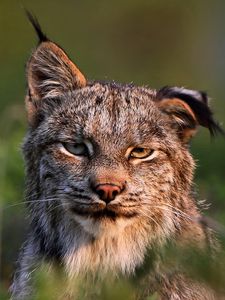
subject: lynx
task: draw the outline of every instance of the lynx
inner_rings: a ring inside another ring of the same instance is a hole
[[[138,268],[143,264],[148,249],[162,247],[168,241],[183,245],[191,243],[202,249],[209,243],[206,231],[196,220],[200,219],[201,215],[192,193],[194,161],[189,151],[189,141],[196,132],[199,125],[207,127],[212,135],[222,130],[213,118],[206,93],[175,87],[165,87],[159,90],[112,82],[88,81],[63,50],[43,33],[37,20],[29,14],[30,20],[38,34],[39,42],[27,64],[27,94],[25,100],[29,126],[23,146],[23,151],[26,164],[26,198],[29,215],[29,233],[20,255],[11,290],[12,299],[29,299],[32,289],[30,283],[34,269],[44,261],[54,261],[62,265],[69,279],[82,275],[99,273],[102,277],[110,272],[116,276],[133,276]],[[155,270],[155,278],[159,278],[160,285],[149,284],[148,290],[152,292],[156,291],[161,299],[217,299],[213,291],[201,283],[192,280],[179,273],[171,277]]]

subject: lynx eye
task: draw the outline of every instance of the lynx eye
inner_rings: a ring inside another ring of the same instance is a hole
[[[63,143],[64,148],[70,153],[77,156],[88,156],[89,154],[88,148],[85,143]]]
[[[135,158],[142,159],[149,157],[154,153],[154,150],[146,148],[138,147],[135,148],[134,147],[130,153],[129,157],[131,158]]]

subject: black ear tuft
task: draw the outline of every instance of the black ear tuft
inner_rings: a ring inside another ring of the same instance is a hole
[[[185,102],[190,108],[193,112],[199,124],[209,129],[211,135],[214,136],[217,134],[225,135],[225,133],[218,123],[214,120],[212,112],[208,105],[208,98],[206,93],[187,89],[183,88],[173,87],[168,87],[166,86],[158,91],[156,97],[156,101],[160,101],[164,99],[179,99]]]
[[[44,34],[38,21],[36,17],[29,12],[29,11],[25,9],[25,13],[26,13],[28,19],[34,28],[37,34],[39,39],[39,43],[49,41],[49,40],[45,34]]]

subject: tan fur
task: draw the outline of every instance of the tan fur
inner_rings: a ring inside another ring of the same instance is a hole
[[[28,115],[28,119],[31,124],[33,123],[34,116],[36,109],[32,101],[36,99],[38,100],[44,97],[56,97],[60,95],[65,91],[72,90],[77,87],[82,87],[86,85],[86,80],[84,76],[72,61],[68,57],[62,49],[55,44],[49,41],[40,44],[33,54],[28,64],[27,69],[28,84],[29,90],[29,95],[25,98],[26,107]],[[47,78],[40,82],[39,78],[40,74],[44,75]],[[51,67],[50,60],[54,66]]]
[[[179,99],[173,98],[175,99],[164,99],[158,103],[160,109],[161,109],[164,111],[168,111],[173,117],[176,123],[181,125],[180,126],[184,125],[183,124],[183,122],[182,118],[177,117],[175,114],[173,116],[173,112],[175,112],[176,114],[177,108],[181,107],[184,111],[188,112],[188,114],[192,117],[195,124],[194,128],[190,128],[188,127],[182,130],[181,135],[180,133],[181,138],[184,143],[188,143],[193,136],[197,133],[197,128],[198,122],[196,117],[189,105]]]
[[[192,191],[195,163],[189,151],[187,144],[199,124],[209,128],[212,133],[220,128],[213,119],[204,93],[175,87],[156,90],[128,85],[87,81],[61,48],[49,41],[43,41],[33,53],[27,65],[28,89],[26,104],[30,126],[23,148],[27,173],[27,203],[30,221],[30,233],[23,250],[19,270],[16,274],[12,290],[15,299],[23,299],[29,294],[28,283],[35,264],[43,259],[57,262],[64,267],[70,281],[79,276],[99,274],[103,278],[110,272],[114,278],[121,275],[129,277],[135,275],[138,268],[142,266],[149,251],[154,250],[157,254],[146,284],[146,290],[150,293],[157,291],[162,300],[191,300],[216,299],[211,289],[198,280],[191,280],[182,268],[165,270],[160,252],[169,242],[182,248],[191,245],[202,251],[214,245],[210,230],[203,227],[199,220],[201,216]],[[103,190],[104,185],[112,189],[116,187],[116,194],[111,193],[103,197],[99,190],[99,184]],[[138,153],[149,153],[145,156],[139,157],[131,155],[134,150]],[[47,39],[40,31],[39,24],[33,24],[41,37]]]

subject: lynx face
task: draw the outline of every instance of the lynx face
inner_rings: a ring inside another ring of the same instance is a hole
[[[188,142],[195,132],[198,125],[206,126],[212,134],[220,129],[213,119],[204,93],[175,87],[156,90],[128,85],[87,81],[83,75],[60,47],[47,39],[40,30],[39,25],[32,20],[40,38],[40,44],[31,56],[27,66],[28,92],[26,99],[26,106],[28,114],[29,130],[23,147],[27,168],[27,204],[30,212],[31,226],[40,243],[42,252],[49,256],[66,257],[66,264],[75,272],[101,266],[112,270],[116,268],[126,272],[134,271],[136,266],[142,262],[147,247],[176,237],[183,229],[193,216],[198,215],[196,206],[191,196],[192,178],[194,163],[188,149]]]
[[[68,217],[77,221],[89,232],[95,234],[101,234],[101,230],[105,230],[110,235],[110,225],[118,230],[122,226],[130,225],[140,219],[150,225],[153,232],[160,229],[165,230],[176,220],[172,207],[179,206],[175,194],[178,187],[185,193],[189,188],[192,177],[193,162],[185,146],[180,142],[175,131],[171,129],[167,116],[161,113],[154,102],[156,93],[150,90],[127,86],[123,87],[107,84],[94,83],[65,96],[44,100],[44,114],[43,119],[34,131],[32,137],[27,139],[34,144],[33,156],[37,151],[38,171],[43,199],[56,198],[58,210],[63,210]]]

